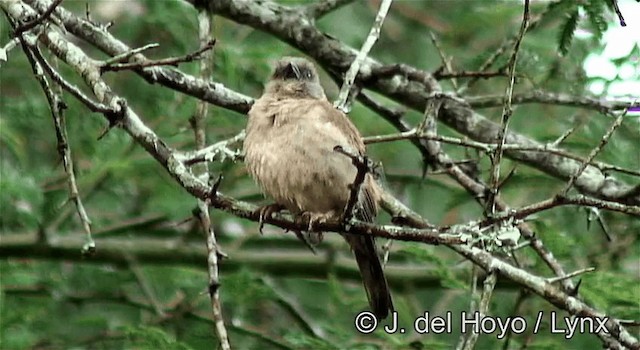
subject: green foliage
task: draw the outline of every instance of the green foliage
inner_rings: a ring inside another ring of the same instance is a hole
[[[0,207],[2,210],[2,216],[0,216],[0,226],[3,230],[15,227],[20,227],[33,230],[37,229],[41,215],[40,208],[43,201],[43,195],[37,182],[37,179],[33,177],[33,174],[25,173],[15,168],[8,160],[0,159]]]
[[[67,128],[79,192],[92,223],[98,248],[96,258],[80,258],[80,249],[49,252],[38,247],[0,259],[0,349],[209,349],[215,346],[205,259],[199,258],[205,249],[201,227],[191,217],[197,201],[120,128],[111,129],[102,140],[96,140],[107,126],[105,119],[65,93]],[[258,237],[256,224],[219,211],[211,211],[221,250],[230,256],[220,261],[221,304],[234,349],[450,349],[460,335],[387,334],[380,329],[370,335],[361,335],[353,328],[354,316],[368,305],[350,252],[328,232],[317,256],[309,252],[290,234],[270,231]],[[83,237],[83,230],[70,197],[48,106],[23,54],[17,46],[0,68],[0,245],[9,240],[25,240],[41,232],[61,241]],[[469,1],[395,1],[371,55],[385,64],[406,63],[432,72],[443,64],[437,51],[428,34],[433,32],[455,71],[475,71],[518,30],[522,14],[521,2]],[[587,228],[587,212],[569,206],[540,213],[528,223],[568,271],[596,265],[597,271],[582,276],[581,297],[616,318],[639,319],[638,261],[640,221],[616,213],[600,212],[615,239],[609,242],[595,221]],[[620,79],[587,78],[582,65],[588,54],[602,52],[609,0],[561,1],[546,4],[532,3],[532,15],[543,14],[541,22],[527,32],[518,57],[516,93],[542,90],[578,95],[587,94],[589,84],[598,79],[610,86]],[[482,218],[485,208],[446,175],[430,173],[422,178],[423,155],[408,141],[369,145],[370,156],[384,165],[386,187],[433,224],[449,225]],[[469,308],[469,264],[444,247],[398,242],[392,244],[389,264],[420,271],[430,285],[418,284],[407,278],[391,285],[399,319],[405,326],[427,310],[458,312]],[[92,19],[102,22],[115,21],[108,31],[132,48],[158,42],[160,46],[144,53],[154,59],[187,54],[198,48],[196,12],[185,0],[142,0],[122,2],[90,1]],[[216,40],[211,80],[249,96],[259,97],[273,61],[282,56],[304,54],[269,34],[215,16],[213,32]],[[196,110],[196,99],[142,79],[132,72],[107,72],[102,77],[171,148],[187,151],[195,146],[189,120]],[[537,104],[517,104],[508,128],[543,143],[552,142],[572,126],[577,129],[560,147],[585,158],[613,121],[592,110]],[[502,174],[516,167],[515,173],[502,187],[502,198],[515,208],[546,199],[558,192],[566,182],[520,163],[504,160]],[[377,10],[371,1],[356,1],[317,20],[319,29],[358,49],[367,35]],[[637,119],[628,118],[595,160],[639,170]],[[221,192],[256,204],[266,202],[240,162],[211,163],[212,174],[224,174]],[[245,128],[245,116],[211,105],[206,124],[207,144],[228,138]],[[397,129],[357,102],[350,116],[364,136],[395,133]],[[454,159],[476,163],[478,179],[487,182],[491,162],[485,154],[445,143],[442,148]],[[542,333],[532,339],[514,335],[510,348],[551,349],[566,347],[564,338]],[[124,252],[135,247],[147,253],[147,258],[113,262],[101,250],[101,240],[118,239]],[[508,316],[519,290],[501,278],[491,311]],[[506,79],[480,79],[461,96],[503,96]],[[550,269],[527,247],[515,253],[524,269],[548,277]],[[184,262],[152,255],[158,244],[191,254]],[[525,301],[524,316],[553,307],[533,296]],[[91,96],[81,79],[65,64],[57,62],[62,75]],[[320,74],[330,100],[336,97],[338,88],[326,72]],[[61,5],[84,18],[85,1],[64,1]],[[96,61],[107,55],[76,38],[72,39]],[[627,56],[611,60],[618,67],[632,64],[640,49],[636,46]],[[488,119],[499,122],[503,107],[477,109]],[[501,348],[504,342],[483,335],[477,348]],[[10,30],[6,19],[0,19],[0,47],[8,43]],[[371,91],[365,92],[387,107],[397,108],[396,102]],[[412,126],[422,119],[421,111],[408,111],[402,116]],[[187,74],[198,74],[198,61],[176,67]],[[438,132],[444,136],[463,137],[440,122]],[[508,53],[497,58],[489,70],[499,70],[508,60]],[[638,178],[611,172],[617,178],[634,184]],[[596,340],[586,334],[576,341],[587,346]],[[594,34],[586,40],[574,33],[583,28]],[[280,3],[304,7],[309,1],[293,0]],[[451,81],[440,81],[448,92],[453,88]],[[270,262],[260,256],[272,252]]]
[[[428,250],[421,246],[413,245],[406,245],[401,248],[398,253],[401,254],[407,254],[411,259],[424,264],[434,265],[432,272],[436,274],[440,279],[441,287],[455,289],[466,289],[465,281],[460,276],[456,276],[451,268],[449,261],[432,253]]]
[[[191,347],[170,337],[160,328],[145,326],[140,326],[136,327],[124,327],[123,329],[126,336],[125,346],[128,347],[155,349],[180,350],[187,350],[192,349]]]
[[[558,46],[561,53],[565,55],[569,52],[569,48],[573,39],[575,31],[576,31],[580,17],[578,8],[576,8],[570,12],[560,32]]]
[[[636,319],[640,318],[640,277],[632,275],[600,271],[597,273],[591,273],[584,276],[581,288],[581,294],[598,309],[605,310],[609,316],[615,314],[618,319]]]
[[[605,3],[608,1],[600,0],[590,0],[585,2],[583,7],[586,11],[587,17],[596,37],[596,38],[600,39],[607,28],[607,22],[605,16],[606,13],[605,8]]]

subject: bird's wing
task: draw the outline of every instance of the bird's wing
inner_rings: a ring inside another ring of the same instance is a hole
[[[350,146],[358,152],[360,156],[366,156],[366,149],[360,133],[352,122],[344,113],[337,109],[327,100],[318,100],[311,110],[319,109],[321,113],[317,113],[326,121],[334,125],[337,129],[342,131]],[[378,209],[377,202],[379,195],[377,185],[371,174],[367,174],[364,182],[361,187],[361,191],[359,195],[358,202],[359,209],[356,213],[356,217],[361,220],[369,222],[373,222],[377,214]]]
[[[333,106],[328,100],[315,100],[312,110],[319,110],[318,115],[326,121],[330,123],[343,132],[349,143],[349,146],[353,147],[358,152],[360,156],[364,156],[366,153],[365,145],[359,132],[355,126],[351,121],[344,113],[333,107]]]

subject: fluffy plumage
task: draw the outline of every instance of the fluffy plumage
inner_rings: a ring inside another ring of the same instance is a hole
[[[340,219],[350,196],[350,186],[354,181],[357,171],[350,158],[333,150],[338,145],[351,154],[365,155],[365,146],[357,129],[345,114],[334,108],[326,98],[313,64],[303,58],[284,58],[278,62],[262,97],[257,100],[250,111],[244,146],[245,160],[248,170],[264,192],[295,215],[308,214],[315,220]],[[374,238],[344,233],[344,237],[352,248],[361,273],[371,308],[378,318],[385,318],[393,307],[387,284],[376,249]],[[379,187],[371,175],[367,174],[361,189],[355,214],[359,219],[371,222],[376,217]]]

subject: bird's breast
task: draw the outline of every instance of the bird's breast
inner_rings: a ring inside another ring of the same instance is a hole
[[[340,145],[349,150],[347,140],[337,128],[331,124],[320,120],[293,119],[275,113],[274,123],[250,123],[244,145],[246,167],[265,193],[271,196],[278,203],[283,205],[293,212],[306,211],[324,213],[332,211],[341,213],[349,197],[349,186],[355,178],[356,170],[349,158],[332,150],[335,146]]]

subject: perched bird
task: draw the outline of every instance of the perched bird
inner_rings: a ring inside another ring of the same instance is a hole
[[[346,115],[333,107],[326,97],[313,64],[304,58],[286,57],[277,62],[274,72],[263,93],[250,110],[244,144],[245,162],[249,172],[264,192],[275,200],[275,204],[260,212],[271,214],[274,207],[285,208],[295,216],[305,215],[309,217],[310,229],[315,222],[342,219],[357,172],[351,158],[333,150],[338,145],[347,153],[358,156],[365,156],[365,146],[357,129]],[[385,319],[394,308],[373,237],[343,233],[344,237],[353,250],[363,281],[371,309],[378,319]],[[357,219],[372,223],[377,213],[380,187],[368,172],[360,188],[354,214]]]

